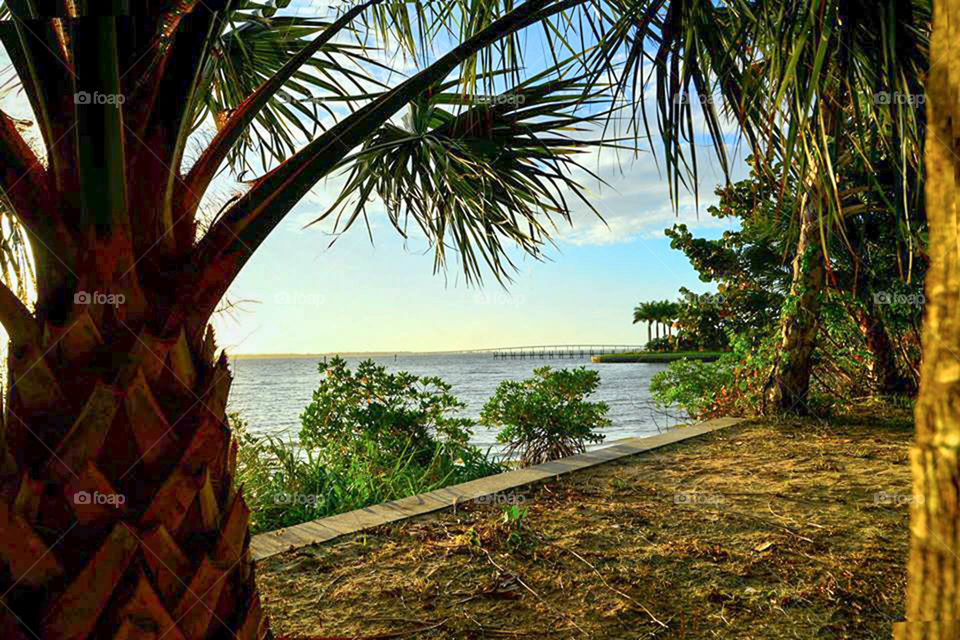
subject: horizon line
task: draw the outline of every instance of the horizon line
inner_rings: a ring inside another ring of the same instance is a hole
[[[475,353],[487,353],[497,351],[559,347],[593,347],[616,348],[632,348],[640,347],[644,345],[622,343],[604,344],[576,343],[541,345],[529,345],[494,347],[450,349],[440,350],[386,350],[364,351],[350,351],[342,350],[338,351],[295,353],[291,352],[281,353],[227,353],[228,358],[247,359],[263,359],[274,358],[279,359],[308,358],[334,356],[361,356],[406,355],[429,355]]]

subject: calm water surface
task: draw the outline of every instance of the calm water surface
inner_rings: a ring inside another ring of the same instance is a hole
[[[438,376],[452,385],[454,394],[467,404],[466,416],[477,417],[483,404],[494,392],[500,381],[508,379],[519,380],[530,376],[533,369],[547,364],[556,368],[584,366],[600,372],[601,384],[591,399],[605,401],[610,406],[609,417],[613,422],[605,431],[607,441],[625,437],[651,435],[677,422],[652,409],[648,388],[651,377],[666,366],[659,364],[626,363],[595,364],[586,359],[495,359],[490,355],[398,355],[372,358],[392,371],[405,370],[418,375]],[[233,359],[234,380],[230,395],[229,410],[238,412],[249,422],[252,433],[279,435],[295,439],[300,427],[299,417],[320,381],[317,358],[289,359]],[[496,432],[477,426],[473,441],[483,448],[494,445]],[[353,369],[362,358],[346,358]]]

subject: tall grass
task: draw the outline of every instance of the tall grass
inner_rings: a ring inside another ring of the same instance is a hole
[[[439,442],[427,461],[414,447],[408,447],[398,455],[384,456],[374,442],[364,442],[354,454],[321,462],[322,454],[316,447],[304,447],[292,441],[274,437],[256,437],[249,434],[244,421],[234,413],[230,421],[240,443],[238,458],[238,478],[251,511],[252,533],[272,530],[452,485],[504,471],[506,467],[489,453],[470,446],[453,446]]]

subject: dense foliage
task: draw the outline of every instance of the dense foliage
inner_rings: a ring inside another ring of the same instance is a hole
[[[665,231],[673,248],[683,251],[704,282],[714,285],[717,293],[697,295],[683,289],[677,316],[676,348],[688,349],[711,343],[729,345],[731,352],[715,363],[676,362],[654,377],[650,389],[659,405],[679,407],[696,417],[707,417],[729,413],[750,414],[763,411],[779,344],[779,322],[782,314],[796,313],[790,292],[790,264],[798,233],[791,214],[796,205],[797,186],[755,171],[746,180],[718,189],[719,204],[708,209],[713,218],[734,218],[740,226],[716,239],[697,238],[682,224]],[[904,229],[900,218],[887,205],[890,197],[868,177],[864,166],[851,162],[847,176],[850,196],[842,226],[823,225],[821,258],[828,268],[825,285],[819,293],[817,331],[814,338],[809,408],[824,410],[868,396],[912,393],[917,386],[920,356],[918,327],[923,310],[922,282],[926,270],[925,231],[921,210],[911,229]]]
[[[597,389],[600,380],[597,372],[586,368],[553,370],[550,366],[535,369],[531,378],[521,381],[503,380],[481,411],[481,423],[502,428],[498,435],[498,441],[507,445],[508,455],[518,458],[523,465],[537,464],[585,451],[586,443],[599,443],[605,437],[596,431],[611,423],[605,416],[609,407],[604,403],[585,400]]]
[[[312,400],[301,416],[302,428],[298,438],[304,447],[316,449],[326,462],[359,456],[392,461],[409,454],[420,464],[428,463],[438,449],[449,455],[457,455],[466,447],[471,433],[472,421],[457,415],[466,405],[450,393],[450,385],[436,377],[420,377],[404,371],[393,373],[369,359],[359,363],[355,373],[349,369],[345,360],[335,357],[319,366],[322,377],[319,387],[313,392]]]
[[[772,360],[773,347],[769,338],[764,344],[754,345],[747,337],[734,337],[730,350],[712,362],[700,362],[685,358],[669,363],[667,369],[654,375],[650,384],[650,391],[656,405],[682,410],[691,416],[704,419],[728,415],[748,415],[756,412],[756,408],[763,403],[762,395]]]
[[[248,433],[242,420],[233,416],[233,427],[241,434],[238,469],[252,512],[253,531],[270,530],[460,483],[506,470],[502,463],[468,443],[473,421],[455,416],[465,405],[450,393],[450,386],[438,378],[423,378],[404,372],[392,373],[368,360],[360,363],[354,373],[340,357],[319,366],[324,376],[303,416],[299,443],[272,437],[257,438]]]

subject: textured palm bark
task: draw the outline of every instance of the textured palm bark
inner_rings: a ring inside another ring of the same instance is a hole
[[[931,69],[927,87],[926,198],[930,238],[930,267],[926,277],[926,313],[923,330],[923,357],[920,388],[915,410],[916,426],[915,441],[910,453],[915,498],[911,502],[911,536],[907,586],[906,624],[897,626],[895,636],[910,639],[956,638],[960,628],[960,529],[958,523],[960,497],[958,455],[960,448],[960,255],[957,199],[960,139],[960,0],[940,0],[935,3],[931,45]]]
[[[261,640],[270,636],[256,593],[247,526],[249,511],[233,483],[237,450],[224,417],[230,378],[225,355],[214,361],[215,347],[212,332],[193,342],[184,333],[162,338],[143,328],[128,325],[118,308],[79,305],[63,326],[46,325],[42,344],[11,355],[9,372],[13,383],[5,407],[4,475],[0,497],[0,636],[5,640],[153,639],[194,640],[217,638]]]
[[[857,309],[857,323],[872,358],[868,363],[868,369],[871,383],[877,392],[883,394],[892,393],[897,388],[899,380],[893,348],[882,321],[878,316],[863,309]]]
[[[823,257],[816,209],[809,205],[804,207],[796,253],[792,266],[792,278],[790,291],[780,321],[780,347],[767,387],[766,400],[769,408],[776,412],[806,413],[812,365],[812,356],[819,324],[819,311],[824,282]]]
[[[249,551],[248,510],[233,484],[237,448],[223,419],[230,380],[225,357],[217,359],[208,319],[252,254],[300,200],[339,161],[409,103],[486,47],[571,5],[549,0],[528,0],[475,33],[415,75],[343,119],[260,178],[205,231],[199,230],[197,207],[216,172],[269,98],[317,51],[311,48],[345,29],[370,3],[357,4],[316,37],[221,122],[221,133],[204,149],[200,163],[185,176],[183,157],[205,85],[214,81],[213,61],[236,4],[227,0],[154,0],[148,3],[10,2],[12,20],[0,20],[0,37],[41,126],[47,162],[41,164],[10,122],[0,114],[0,182],[7,203],[30,231],[37,276],[37,302],[32,312],[0,284],[0,321],[11,337],[10,384],[0,433],[0,640],[201,640],[217,639],[262,640],[270,635],[258,602]],[[80,94],[124,97],[124,101],[78,101]]]

